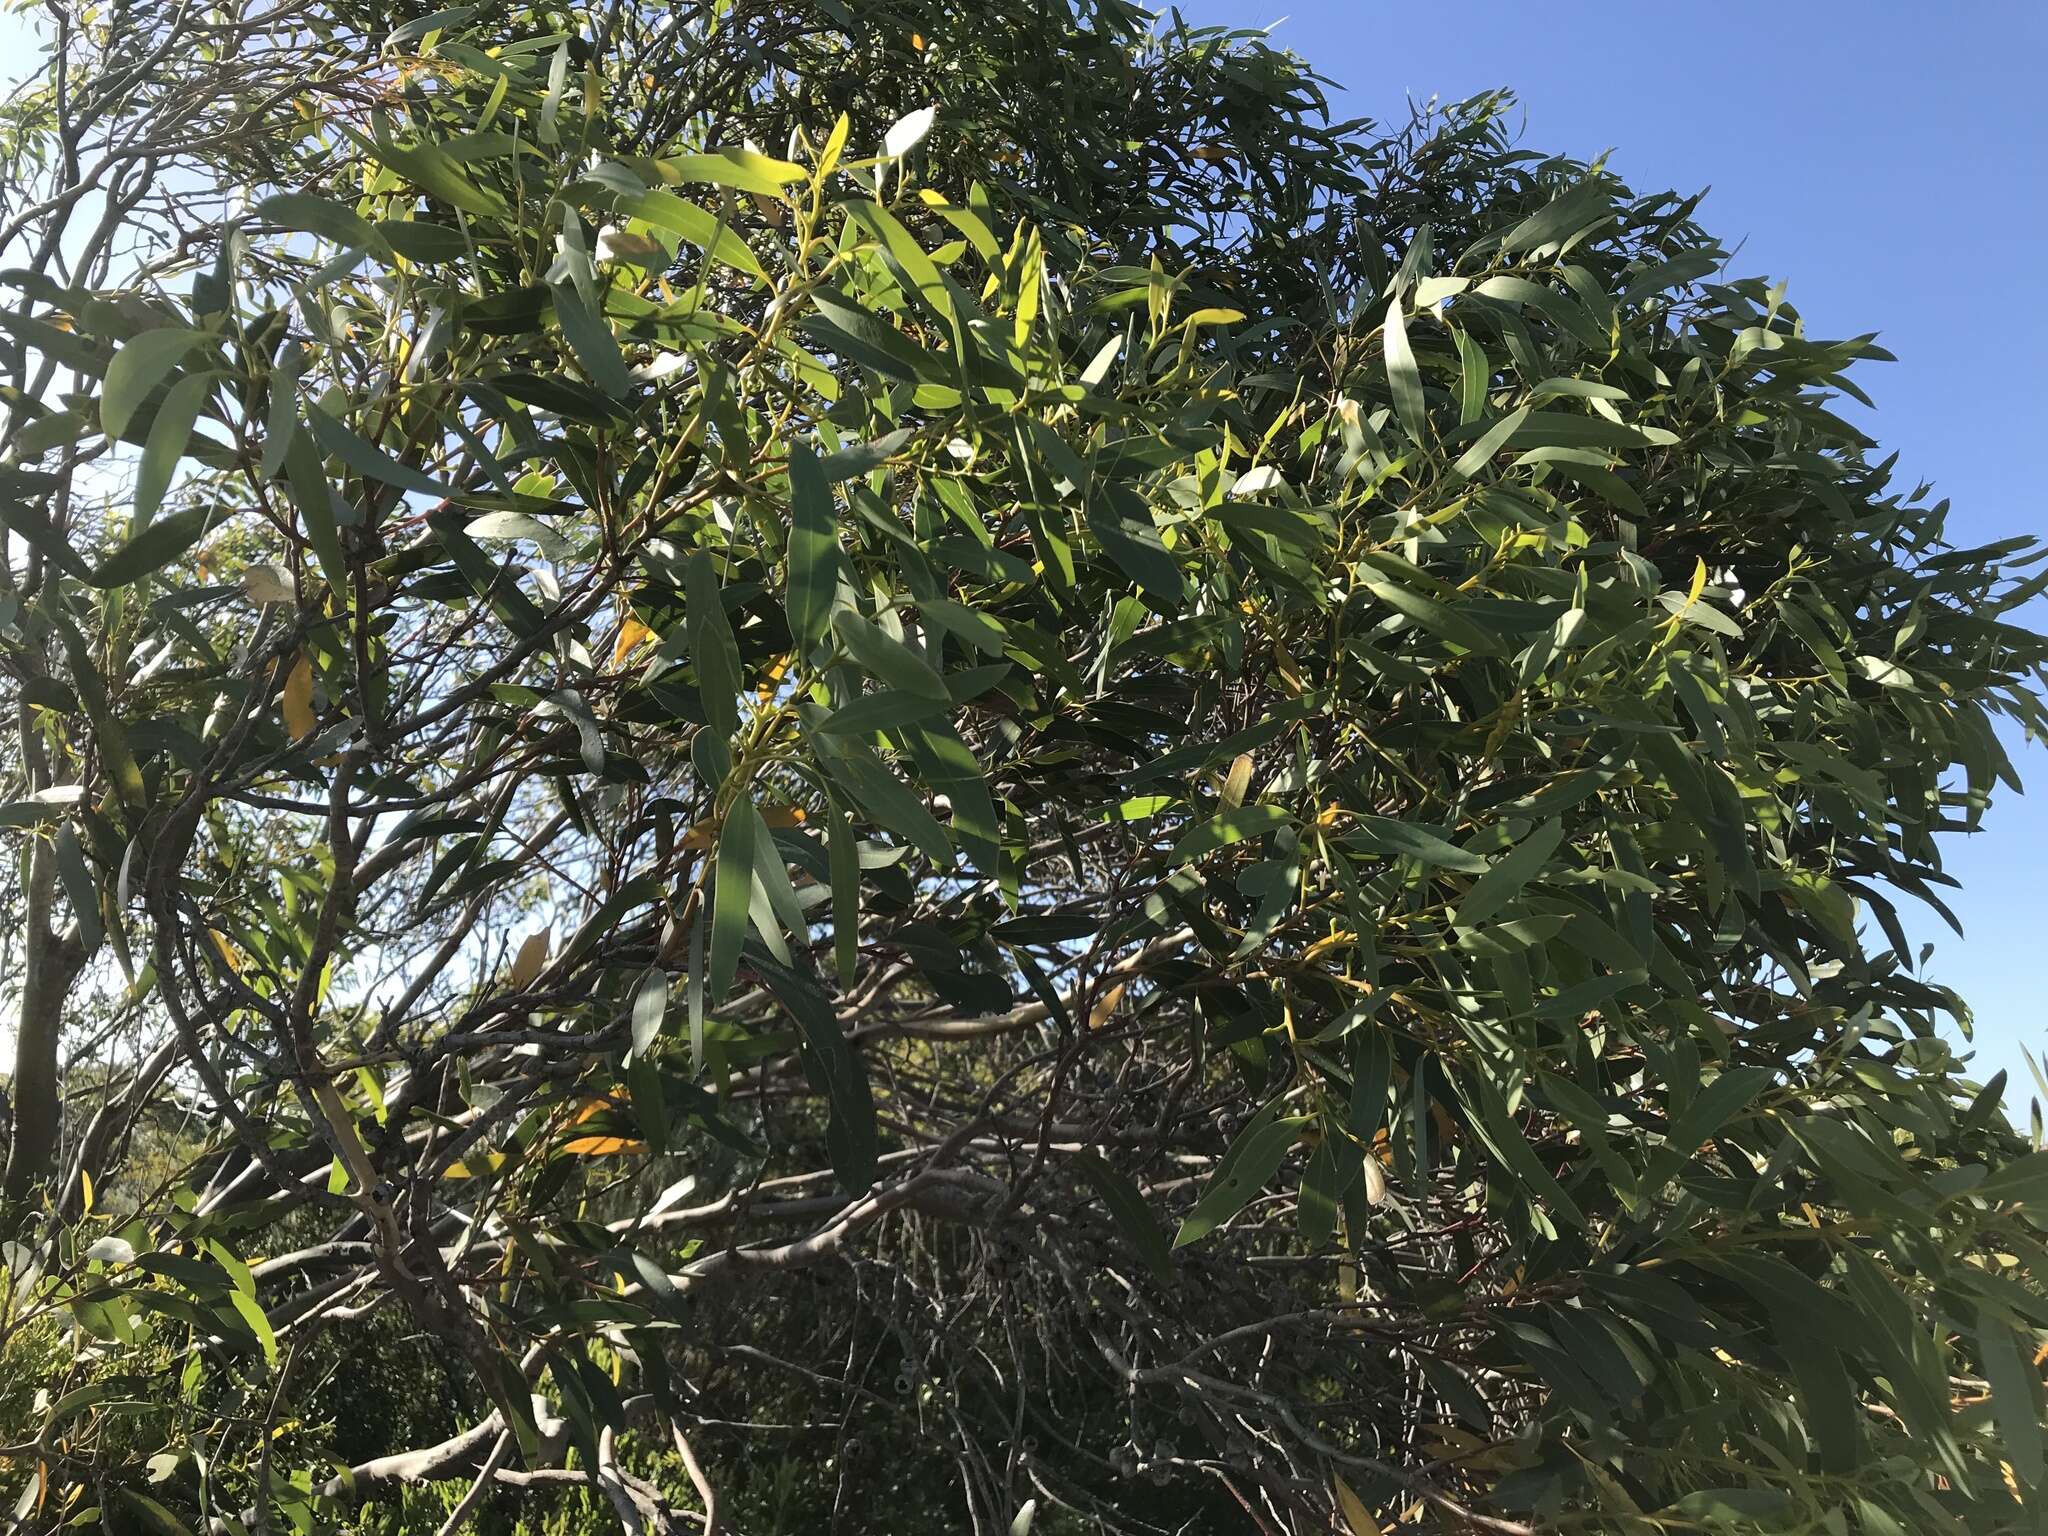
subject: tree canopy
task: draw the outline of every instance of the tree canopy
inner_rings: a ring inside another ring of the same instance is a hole
[[[1957,1052],[1964,1002],[1919,974],[1899,904],[1946,913],[1939,842],[2018,784],[1993,722],[2040,729],[2048,645],[2010,615],[2048,582],[2042,544],[1951,545],[1945,511],[1834,409],[1881,347],[1810,334],[1783,286],[1737,273],[1688,198],[1519,146],[1503,94],[1380,124],[1334,121],[1321,78],[1258,35],[1192,29],[1117,0],[737,0],[419,9],[337,0],[100,7],[49,0],[46,55],[0,118],[0,693],[13,725],[0,770],[0,996],[16,1019],[0,1254],[0,1495],[24,1530],[1008,1531],[2014,1533],[2043,1530],[2048,1158]]]

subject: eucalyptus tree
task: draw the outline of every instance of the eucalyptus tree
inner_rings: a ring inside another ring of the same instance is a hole
[[[959,9],[931,0],[753,0],[400,11],[330,0],[110,9],[50,3],[47,56],[6,109],[0,683],[15,720],[1,823],[17,870],[3,980],[18,1018],[0,1327],[7,1493],[21,1527],[244,1531],[584,1519],[652,1529],[1261,1530],[2021,1532],[2040,1528],[2045,1158],[1955,1051],[1963,1002],[1919,976],[1896,903],[1942,905],[1939,833],[1973,827],[2010,769],[1993,723],[2039,727],[2045,645],[2009,615],[2047,582],[2033,540],[1968,549],[1834,406],[1876,343],[1812,336],[1780,286],[1734,275],[1688,199],[1516,148],[1498,95],[1378,126],[1331,121],[1319,78],[1257,37],[1165,26],[1121,0]]]

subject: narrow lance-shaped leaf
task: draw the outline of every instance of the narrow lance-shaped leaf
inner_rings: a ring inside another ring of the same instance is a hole
[[[1261,836],[1287,824],[1292,818],[1283,807],[1268,803],[1228,808],[1186,832],[1176,844],[1172,854],[1176,862],[1190,862],[1222,848],[1253,837]]]
[[[722,591],[710,555],[701,550],[689,557],[685,573],[686,616],[691,656],[704,709],[713,729],[729,736],[738,728],[741,676],[738,649],[724,606]]]
[[[840,609],[831,615],[831,629],[861,668],[886,685],[936,701],[951,702],[943,680],[925,659],[853,609]]]
[[[107,556],[86,578],[94,587],[107,588],[129,585],[170,563],[196,543],[206,530],[215,509],[202,505],[153,522]]]
[[[726,814],[718,843],[713,894],[709,967],[707,997],[714,1004],[724,999],[735,977],[748,922],[757,853],[755,833],[760,821],[749,803]]]
[[[789,462],[791,528],[787,554],[789,564],[787,606],[790,629],[802,655],[817,649],[830,629],[842,564],[831,493],[815,453],[804,443],[792,445]]]
[[[1525,884],[1542,869],[1558,846],[1563,836],[1563,823],[1552,821],[1540,825],[1503,857],[1493,863],[1473,885],[1456,907],[1456,921],[1462,926],[1475,926],[1486,921],[1517,895]]]
[[[146,398],[166,379],[173,368],[196,346],[209,339],[204,333],[181,327],[145,331],[123,346],[108,367],[101,389],[100,408],[102,426],[109,438],[121,438]]]
[[[2030,1489],[2043,1487],[2044,1445],[2039,1372],[2028,1361],[2028,1350],[2010,1326],[1984,1315],[1977,1331],[1979,1350],[1991,1388],[1993,1409],[2016,1473]]]
[[[137,472],[132,511],[132,527],[139,532],[151,521],[170,485],[189,442],[201,409],[213,390],[216,375],[196,372],[180,379],[169,389],[151,425]]]
[[[1382,330],[1385,366],[1395,406],[1412,438],[1419,443],[1426,443],[1428,436],[1426,403],[1418,365],[1410,345],[1401,298],[1397,297],[1388,307]]]
[[[1156,1280],[1163,1286],[1172,1284],[1171,1246],[1139,1191],[1125,1176],[1093,1152],[1084,1150],[1074,1156],[1074,1164],[1101,1196],[1107,1209]]]
[[[553,291],[553,305],[564,335],[579,365],[596,385],[615,401],[630,401],[636,390],[616,340],[602,313],[592,309],[571,284],[557,284]]]
[[[1241,1131],[1210,1179],[1196,1205],[1182,1223],[1172,1245],[1177,1249],[1197,1241],[1241,1211],[1272,1177],[1299,1138],[1307,1117],[1283,1117],[1271,1113],[1281,1101],[1276,1100]]]
[[[835,962],[840,986],[851,986],[859,966],[860,872],[858,849],[852,828],[836,797],[826,796]]]
[[[631,1005],[631,1034],[633,1054],[643,1058],[658,1037],[665,1017],[670,980],[666,972],[657,966],[650,966],[640,977],[636,984]]]

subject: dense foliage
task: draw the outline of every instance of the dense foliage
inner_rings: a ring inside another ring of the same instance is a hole
[[[50,55],[5,109],[0,290],[0,689],[15,724],[0,831],[15,864],[0,985],[17,1020],[0,1299],[0,1477],[24,1530],[683,1530],[1860,1532],[2041,1531],[2048,1160],[1954,1054],[1962,1002],[1918,976],[1895,902],[1942,903],[1938,833],[1974,826],[2008,766],[1991,721],[2039,727],[2046,646],[2004,616],[2044,584],[2034,542],[1962,550],[1832,406],[1874,344],[1809,336],[1781,287],[1734,276],[1688,200],[1514,147],[1498,96],[1380,128],[1329,122],[1318,79],[1258,38],[1169,28],[1121,1],[708,0],[391,12],[351,0],[102,8],[50,3]]]

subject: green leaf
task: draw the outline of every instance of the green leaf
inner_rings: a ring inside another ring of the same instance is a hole
[[[1099,485],[1092,490],[1085,502],[1086,523],[1116,566],[1143,590],[1169,608],[1178,608],[1185,600],[1185,580],[1175,556],[1166,547],[1143,501],[1122,485]]]
[[[1254,837],[1262,836],[1288,824],[1292,818],[1285,808],[1270,804],[1254,804],[1226,809],[1185,832],[1175,846],[1171,857],[1177,863],[1188,863],[1220,849]]]
[[[1492,364],[1485,347],[1464,328],[1453,326],[1452,330],[1460,358],[1460,426],[1470,426],[1485,414],[1492,375]],[[1459,460],[1458,473],[1466,479],[1478,471],[1464,466],[1474,455],[1469,452]]]
[[[950,838],[955,847],[968,856],[969,863],[986,875],[998,873],[1001,828],[982,768],[971,750],[948,723],[936,721],[908,729],[905,735],[913,759],[928,789],[947,798],[952,808]]]
[[[109,588],[132,584],[176,559],[201,538],[215,509],[201,505],[152,523],[101,561],[85,579],[94,587]]]
[[[827,795],[825,813],[828,820],[828,854],[831,885],[835,962],[840,987],[851,987],[857,973],[859,953],[860,871],[858,845],[848,820],[836,799]]]
[[[685,986],[691,1063],[694,1069],[702,1071],[706,1065],[705,1048],[705,1015],[706,968],[705,939],[707,925],[700,914],[692,917],[689,925],[688,946],[688,972]]]
[[[902,727],[943,717],[949,712],[950,703],[896,689],[885,689],[857,696],[838,708],[815,728],[822,733],[865,738],[879,731],[895,732]]]
[[[82,801],[84,791],[78,786],[60,786],[60,792],[44,790],[24,800],[12,802],[0,807],[0,827],[29,828],[56,821]]]
[[[1854,1473],[1864,1453],[1856,1388],[1839,1351],[1802,1321],[1794,1322],[1786,1315],[1787,1326],[1774,1330],[1774,1337],[1790,1365],[1802,1399],[1807,1427],[1821,1450],[1824,1466],[1840,1475]]]
[[[878,1160],[876,1113],[870,1085],[862,1062],[841,1028],[824,993],[810,974],[767,962],[760,968],[764,981],[799,1026],[805,1071],[813,1090],[826,1097],[831,1116],[826,1137],[833,1167],[844,1190],[861,1195],[874,1183]]]
[[[2043,1484],[2044,1441],[2038,1372],[2029,1364],[2030,1346],[2007,1325],[1981,1314],[1976,1337],[2006,1455],[2020,1479],[2030,1488],[2039,1489]]]
[[[1409,858],[1426,865],[1485,876],[1492,867],[1484,857],[1456,847],[1435,833],[1409,822],[1369,815],[1354,816],[1351,829],[1344,840],[1390,858]]]
[[[439,499],[449,498],[453,494],[450,488],[416,468],[402,463],[317,405],[308,405],[306,420],[321,448],[364,476],[401,489],[416,492]]]
[[[685,153],[666,157],[659,162],[663,173],[679,180],[707,182],[762,196],[777,197],[785,185],[805,180],[808,174],[801,166],[745,148],[724,148],[706,153]]]
[[[375,156],[422,190],[452,206],[494,222],[510,222],[513,215],[498,192],[479,185],[453,156],[437,145],[421,143],[406,147],[383,141],[371,147]]]
[[[287,343],[280,354],[269,380],[265,439],[263,443],[260,471],[265,480],[274,480],[285,471],[290,450],[298,428],[296,391],[304,354],[296,344]]]
[[[0,523],[60,569],[80,579],[85,579],[90,568],[73,548],[69,540],[47,521],[38,507],[29,501],[0,497]]]
[[[649,966],[641,975],[636,984],[631,1007],[631,1028],[632,1050],[636,1058],[644,1057],[660,1033],[666,1014],[670,980],[666,972],[658,966]]]
[[[935,263],[893,214],[878,204],[864,199],[849,199],[842,205],[849,217],[864,227],[880,241],[891,259],[899,266],[936,317],[950,326],[955,321],[955,306]]]
[[[1489,654],[1501,648],[1497,638],[1483,630],[1448,606],[1427,595],[1391,581],[1369,579],[1365,583],[1368,589],[1383,602],[1456,647],[1473,654]]]
[[[1159,1284],[1165,1286],[1172,1283],[1171,1247],[1163,1230],[1156,1222],[1142,1195],[1129,1179],[1092,1151],[1083,1150],[1074,1155],[1074,1164],[1104,1200],[1105,1207]]]
[[[883,376],[915,384],[948,387],[958,378],[955,369],[946,360],[913,342],[900,331],[861,307],[848,295],[822,289],[811,296],[817,315],[802,322],[804,329],[834,353]]]
[[[766,282],[767,272],[742,238],[709,211],[674,194],[658,190],[624,196],[617,203],[617,212],[641,219],[671,233],[704,251],[710,259]]]
[[[1531,410],[1525,406],[1496,422],[1455,461],[1450,470],[1454,482],[1467,480],[1480,473],[1523,426]]]
[[[1419,444],[1428,441],[1427,409],[1419,369],[1408,338],[1403,310],[1403,300],[1398,297],[1389,305],[1382,329],[1385,366],[1394,403],[1411,437]]]
[[[1264,1110],[1238,1134],[1192,1210],[1180,1226],[1172,1245],[1175,1250],[1197,1241],[1241,1211],[1267,1184],[1298,1139],[1307,1116],[1274,1118]],[[1280,1103],[1276,1099],[1268,1112]]]
[[[237,1288],[228,1290],[226,1299],[249,1328],[262,1350],[267,1364],[274,1369],[278,1363],[278,1346],[274,1331],[264,1311],[254,1297]]]
[[[573,355],[592,381],[612,399],[623,402],[633,399],[637,386],[628,371],[614,335],[601,314],[592,311],[571,283],[556,284],[552,294],[555,313]]]
[[[213,339],[205,333],[182,327],[146,331],[124,344],[108,367],[102,386],[100,412],[102,428],[110,439],[122,438],[142,404],[192,348]]]
[[[754,835],[761,822],[750,801],[740,801],[727,810],[717,847],[707,993],[713,1005],[723,1000],[736,975],[748,922],[758,852]]]
[[[791,633],[802,655],[816,650],[829,631],[843,564],[831,492],[816,454],[804,443],[791,446],[789,462],[791,525],[787,554],[789,569],[786,609]]]
[[[338,594],[349,591],[348,569],[341,546],[332,490],[326,477],[317,448],[308,433],[294,431],[288,440],[283,459],[292,499],[306,528],[307,540],[331,589]]]
[[[1509,853],[1495,862],[1475,882],[1457,906],[1454,922],[1463,927],[1473,927],[1485,922],[1515,897],[1526,884],[1541,870],[1561,841],[1564,829],[1559,821],[1542,823]]]
[[[67,409],[52,412],[35,420],[25,422],[16,433],[14,446],[23,463],[33,460],[50,449],[75,443],[87,430],[86,419],[75,411]]]
[[[373,226],[351,208],[332,200],[312,194],[282,193],[265,199],[254,209],[258,218],[281,229],[318,234],[342,247],[369,250],[384,248],[384,243]]]
[[[57,829],[55,849],[60,876],[88,956],[97,950],[104,938],[98,889],[91,877],[75,827],[68,821]]]
[[[1580,1132],[1582,1141],[1609,1180],[1632,1209],[1635,1203],[1636,1177],[1628,1162],[1615,1150],[1609,1132],[1609,1113],[1594,1096],[1568,1078],[1543,1071],[1538,1078],[1544,1097]]]
[[[132,527],[138,531],[148,526],[166,493],[188,445],[202,407],[212,393],[217,375],[197,372],[179,379],[166,395],[153,420],[138,467],[132,505]]]
[[[857,664],[865,671],[889,687],[938,702],[950,703],[950,696],[940,675],[918,654],[851,608],[841,608],[831,614],[831,629]]]
[[[458,262],[470,257],[471,246],[461,230],[418,218],[380,220],[373,228],[381,243],[398,255],[422,265]]]
[[[151,1497],[125,1487],[117,1487],[113,1490],[116,1498],[128,1508],[141,1528],[152,1536],[192,1536],[191,1529],[164,1505]]]
[[[584,767],[592,774],[602,774],[606,755],[603,733],[595,715],[580,693],[573,689],[559,689],[548,695],[543,708],[571,721],[578,734],[580,755]]]
[[[1689,1521],[1751,1529],[1785,1529],[1781,1522],[1791,1513],[1791,1499],[1782,1491],[1766,1488],[1725,1487],[1699,1490],[1689,1493],[1657,1514],[1677,1516]]]
[[[1690,1149],[1719,1134],[1730,1121],[1749,1106],[1775,1079],[1770,1069],[1758,1067],[1738,1067],[1724,1071],[1698,1093],[1673,1125],[1668,1137],[1674,1144]]]
[[[947,833],[916,796],[865,746],[844,742],[833,743],[830,737],[813,737],[822,746],[829,746],[820,758],[827,771],[871,820],[905,839],[943,867],[954,863],[954,851]]]
[[[1587,1224],[1583,1211],[1553,1176],[1513,1120],[1499,1088],[1484,1075],[1473,1075],[1465,1080],[1464,1096],[1469,1104],[1476,1100],[1475,1128],[1498,1160],[1514,1173],[1531,1194],[1546,1200],[1577,1228]]]
[[[1529,216],[1513,227],[1502,239],[1500,248],[1504,254],[1512,254],[1558,243],[1603,218],[1612,211],[1613,193],[1607,184],[1589,179],[1574,186],[1546,207]]]
[[[772,948],[781,944],[783,934],[791,935],[801,943],[808,941],[808,926],[787,870],[782,851],[776,843],[757,807],[748,801],[743,809],[756,820],[752,838],[756,852],[755,873],[759,895],[765,895],[767,910],[765,914],[758,899],[750,909],[756,928]],[[765,925],[762,920],[764,915],[770,920]]]
[[[1974,1197],[1996,1202],[2012,1202],[2027,1210],[2048,1209],[2048,1152],[2038,1151],[2020,1157],[1995,1169],[1969,1193]]]
[[[686,561],[685,579],[686,617],[690,651],[706,716],[712,727],[728,737],[738,728],[742,679],[738,647],[723,604],[722,590],[710,554],[700,549]]]

